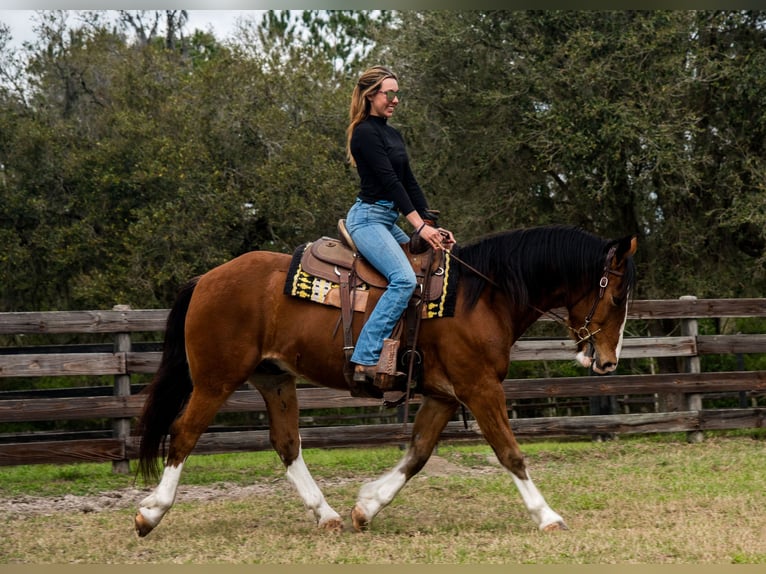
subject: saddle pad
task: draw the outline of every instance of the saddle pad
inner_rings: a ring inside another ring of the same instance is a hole
[[[340,308],[340,287],[337,282],[321,277],[315,276],[305,271],[301,264],[305,250],[311,247],[310,243],[299,246],[294,253],[286,278],[283,293],[294,297]],[[454,314],[458,278],[456,268],[453,268],[449,254],[445,253],[442,276],[441,289],[434,293],[430,293],[432,298],[423,305],[423,318],[450,317]],[[361,283],[353,289],[352,296],[354,311],[365,312],[370,288],[367,284]]]

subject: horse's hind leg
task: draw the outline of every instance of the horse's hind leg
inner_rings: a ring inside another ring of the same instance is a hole
[[[303,459],[299,431],[299,410],[294,376],[286,375],[258,375],[251,378],[251,382],[261,393],[265,401],[269,417],[270,441],[286,468],[287,477],[295,487],[307,508],[313,512],[319,526],[331,530],[342,530],[343,522],[339,514],[328,505],[323,494],[311,475]]]
[[[135,528],[140,537],[145,536],[156,527],[174,503],[181,473],[186,459],[193,449],[202,433],[207,429],[219,409],[231,393],[222,391],[215,393],[205,391],[195,386],[184,412],[172,425],[167,459],[160,482],[153,492],[140,503],[138,512],[135,517]]]
[[[451,401],[445,401],[425,396],[416,417],[413,426],[410,445],[405,455],[393,469],[375,481],[365,484],[360,490],[356,504],[352,511],[352,522],[355,529],[359,531],[366,529],[373,517],[389,504],[410,478],[420,471],[429,458],[442,431],[456,410],[458,403]]]
[[[483,435],[493,449],[500,463],[509,470],[531,517],[540,530],[556,530],[567,529],[566,525],[561,517],[551,509],[529,476],[524,459],[509,423],[505,406],[505,396],[500,384],[477,384],[472,385],[471,392],[464,397],[465,402],[475,417]]]

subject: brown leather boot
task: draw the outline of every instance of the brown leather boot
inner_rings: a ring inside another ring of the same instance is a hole
[[[377,365],[373,365],[367,366],[368,365],[355,364],[354,367],[353,378],[354,382],[359,383],[365,383],[368,379],[373,380],[375,379],[377,372]]]
[[[351,396],[365,398],[383,398],[383,392],[373,384],[376,376],[377,366],[371,366],[359,365],[351,363],[354,370],[350,373],[345,373],[347,382]]]

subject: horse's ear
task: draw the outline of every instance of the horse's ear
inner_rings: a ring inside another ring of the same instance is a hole
[[[616,243],[615,262],[621,262],[626,258],[634,255],[637,249],[637,235],[630,235],[618,240]]]

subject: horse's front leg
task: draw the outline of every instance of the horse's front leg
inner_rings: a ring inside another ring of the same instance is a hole
[[[389,504],[410,478],[423,468],[431,454],[442,431],[456,410],[458,403],[436,399],[425,396],[414,421],[410,445],[405,455],[393,469],[378,479],[362,486],[359,493],[357,502],[352,511],[352,522],[355,529],[361,531],[367,528],[370,522],[383,508]]]
[[[286,467],[286,476],[294,486],[305,504],[313,513],[319,526],[331,530],[343,530],[343,521],[339,514],[328,504],[322,492],[314,480],[303,459],[299,431],[299,410],[294,378],[276,380],[266,377],[260,378],[254,377],[251,381],[264,397],[269,417],[270,441]]]
[[[470,392],[461,397],[475,417],[483,435],[493,449],[500,463],[509,470],[532,519],[540,530],[548,531],[568,529],[562,517],[551,509],[529,476],[524,459],[509,423],[505,403],[505,397],[501,384],[494,381],[484,384],[476,384],[472,386]]]

